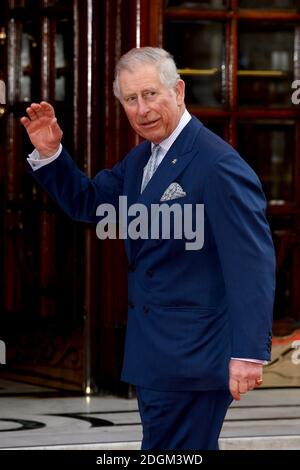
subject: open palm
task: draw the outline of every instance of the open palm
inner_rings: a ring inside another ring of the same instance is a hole
[[[21,122],[24,126],[33,145],[38,151],[42,157],[48,157],[53,155],[58,150],[63,134],[58,124],[53,107],[48,102],[41,102],[40,104],[34,103],[29,107],[26,110],[28,117],[22,117]]]

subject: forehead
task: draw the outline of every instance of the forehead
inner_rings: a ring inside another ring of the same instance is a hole
[[[142,90],[161,87],[163,86],[161,82],[157,68],[153,65],[146,65],[137,65],[131,70],[124,70],[120,72],[119,79],[120,88],[122,95],[141,92]]]

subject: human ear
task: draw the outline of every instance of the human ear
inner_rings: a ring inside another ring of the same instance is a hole
[[[185,93],[185,82],[181,79],[179,79],[176,84],[176,89],[175,87],[177,102],[178,105],[182,105],[184,103]]]

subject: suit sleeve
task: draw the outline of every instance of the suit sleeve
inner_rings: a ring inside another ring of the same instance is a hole
[[[231,335],[231,357],[248,358],[263,360],[270,360],[272,319],[275,284],[275,262],[274,249],[269,226],[265,216],[266,201],[258,177],[247,164],[238,154],[232,153],[223,156],[216,162],[206,182],[204,202],[207,216],[212,229],[220,260],[225,284]]]
[[[51,163],[31,173],[37,181],[50,196],[72,219],[85,222],[96,222],[100,219],[96,215],[96,210],[99,204],[105,203],[109,203],[117,207],[119,197],[123,191],[123,187],[125,167],[125,159],[117,164],[110,170],[102,170],[92,179],[88,178],[77,166],[64,148],[59,157]]]

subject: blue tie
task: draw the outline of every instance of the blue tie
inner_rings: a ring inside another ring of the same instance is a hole
[[[158,166],[159,166],[159,162],[158,157],[160,149],[160,145],[154,145],[152,151],[152,153],[144,170],[143,181],[142,180],[141,193],[142,193],[155,172]]]

